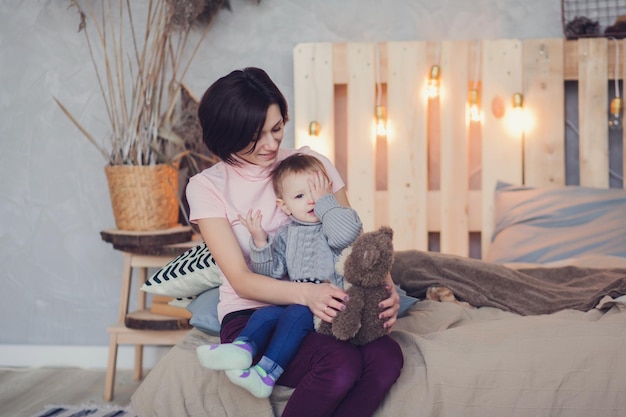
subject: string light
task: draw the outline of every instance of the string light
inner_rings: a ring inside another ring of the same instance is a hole
[[[441,43],[437,42],[436,54],[435,59],[435,63],[431,66],[427,83],[427,87],[426,91],[429,99],[433,99],[439,97],[441,92],[441,69],[439,65]]]
[[[435,98],[439,96],[440,92],[440,66],[435,64],[431,66],[429,79],[428,82],[428,98]]]
[[[523,94],[519,93],[514,93],[512,100],[512,109],[511,113],[509,117],[509,123],[512,130],[516,133],[522,133],[525,129],[524,101]]]
[[[378,105],[375,107],[376,123],[376,132],[377,136],[387,136],[386,119],[386,111],[384,106]]]
[[[623,111],[623,102],[620,96],[618,82],[619,77],[618,73],[619,65],[619,53],[620,48],[618,40],[616,38],[612,38],[615,43],[615,71],[614,75],[615,97],[611,100],[609,110],[609,117],[608,124],[610,130],[623,130],[623,123],[622,119]]]
[[[380,60],[378,44],[376,44],[375,52],[376,64],[376,104],[375,109],[376,131],[376,135],[380,137],[384,137],[387,135],[386,116],[386,111],[385,107],[381,104],[382,94],[382,87],[380,79]]]
[[[623,126],[622,119],[623,107],[623,103],[621,97],[616,97],[611,100],[610,106],[609,123],[609,129],[614,130],[622,130]]]
[[[317,83],[315,78],[316,70],[315,66],[317,57],[317,46],[315,43],[313,46],[313,56],[311,62],[312,63],[311,80],[313,87],[313,103],[312,107],[314,112],[315,117],[313,119],[309,124],[308,134],[310,139],[319,137],[320,129],[320,124],[317,120],[319,103],[318,105],[318,98]]]
[[[482,112],[481,105],[480,92],[478,88],[478,82],[480,66],[480,42],[476,40],[476,49],[475,65],[474,76],[471,88],[468,95],[468,117],[470,122],[482,122]]]
[[[309,136],[311,137],[315,137],[319,136],[320,126],[319,122],[315,121],[311,121],[309,125]]]
[[[477,88],[472,88],[469,93],[469,99],[468,97],[469,107],[469,120],[472,122],[480,122],[482,119],[482,113],[480,105],[480,96],[479,92]]]

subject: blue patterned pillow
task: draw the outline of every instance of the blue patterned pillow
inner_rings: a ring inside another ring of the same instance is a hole
[[[201,244],[188,250],[167,264],[148,279],[141,288],[145,292],[177,298],[193,297],[209,289],[218,287],[222,284],[221,272],[215,261],[209,251],[205,243]]]

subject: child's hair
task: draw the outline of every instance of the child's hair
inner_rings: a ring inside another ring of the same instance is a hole
[[[322,162],[317,158],[313,156],[300,153],[296,153],[287,157],[283,160],[272,170],[272,180],[275,193],[278,198],[282,197],[282,182],[285,177],[290,174],[296,174],[308,172],[319,171],[328,178],[327,172]]]

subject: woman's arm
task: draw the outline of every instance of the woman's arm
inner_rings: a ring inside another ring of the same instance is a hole
[[[400,297],[397,291],[395,284],[392,279],[391,274],[388,274],[385,281],[385,285],[390,294],[390,297],[380,302],[378,307],[382,310],[379,315],[379,319],[384,320],[384,327],[390,331],[395,323],[396,323],[400,305]]]
[[[326,321],[330,321],[335,314],[326,306],[336,310],[342,309],[346,295],[343,290],[331,284],[294,283],[289,281],[277,280],[266,276],[253,273],[247,266],[242,252],[231,226],[225,218],[207,218],[196,221],[206,244],[213,257],[233,288],[240,297],[277,305],[292,304],[300,304],[308,306],[315,315]]]

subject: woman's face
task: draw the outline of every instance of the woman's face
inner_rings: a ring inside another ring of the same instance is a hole
[[[284,121],[278,104],[273,104],[268,107],[265,123],[259,135],[258,141],[252,142],[245,148],[236,154],[240,158],[252,164],[264,167],[270,167],[275,163],[280,145],[284,135]]]

